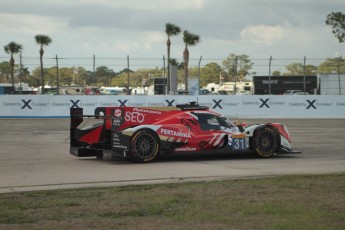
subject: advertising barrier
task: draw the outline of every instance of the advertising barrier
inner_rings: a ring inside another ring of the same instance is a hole
[[[150,96],[138,95],[125,96],[85,95],[77,95],[73,96],[69,95],[2,95],[0,98],[0,118],[68,118],[70,108],[84,108],[84,114],[93,115],[96,107],[121,106],[142,106],[147,107],[170,106],[196,101],[199,105],[206,106],[224,115],[233,119],[246,118],[345,118],[345,96],[337,95],[236,95],[232,96],[226,95],[204,95],[196,96],[174,95],[154,95]]]

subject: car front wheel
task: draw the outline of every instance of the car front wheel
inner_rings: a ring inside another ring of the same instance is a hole
[[[252,141],[253,141],[253,147],[257,155],[264,158],[268,158],[273,156],[279,151],[280,141],[280,137],[278,132],[272,127],[262,127],[255,131]]]

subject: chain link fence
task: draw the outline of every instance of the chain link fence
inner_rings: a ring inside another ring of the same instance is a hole
[[[344,94],[345,89],[342,90],[345,84],[342,76],[345,72],[345,62],[341,56],[330,58],[307,57],[295,58],[284,58],[272,57],[254,58],[249,58],[253,64],[251,69],[248,72],[247,79],[251,80],[253,76],[273,76],[279,73],[279,75],[328,75],[329,89],[328,93],[337,91],[344,91],[339,94]],[[65,57],[56,55],[55,57],[44,56],[43,59],[44,68],[50,68],[54,67],[63,68],[70,68],[81,67],[88,71],[93,72],[99,67],[104,66],[117,72],[128,70],[136,71],[138,69],[158,69],[162,70],[162,77],[165,77],[167,65],[167,61],[164,55],[161,57],[150,57],[144,58],[132,56],[118,57],[104,57],[93,55],[89,57]],[[27,68],[31,72],[40,68],[40,61],[39,57],[32,57],[18,54],[13,56],[17,67],[17,76],[20,63],[23,68]],[[210,63],[218,63],[222,68],[222,63],[226,58],[203,56],[202,60],[198,57],[192,57],[189,61],[189,68],[199,68],[199,74],[203,75],[203,67]],[[0,56],[0,65],[9,61],[10,56]],[[298,63],[295,67],[296,74],[286,67]],[[182,63],[184,58],[176,59],[177,63]],[[0,69],[0,75],[4,75],[3,70]],[[219,76],[215,76],[215,81],[218,81]],[[239,63],[237,68],[241,68]]]

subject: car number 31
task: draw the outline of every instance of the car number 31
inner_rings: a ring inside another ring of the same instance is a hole
[[[233,138],[232,141],[232,149],[235,150],[245,150],[246,148],[246,139],[244,138]]]

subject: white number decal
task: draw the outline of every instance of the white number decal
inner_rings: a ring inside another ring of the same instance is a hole
[[[244,150],[245,148],[245,139],[243,138],[236,138],[232,139],[233,143],[232,141],[233,145],[233,149],[238,150]]]

